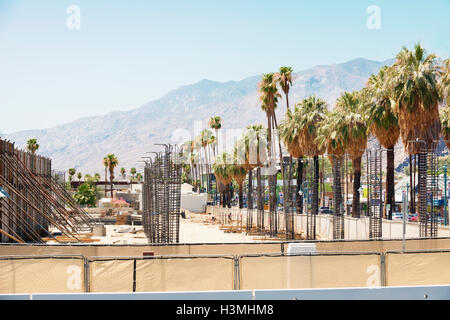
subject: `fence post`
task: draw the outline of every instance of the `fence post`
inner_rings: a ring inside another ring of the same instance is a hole
[[[136,292],[136,259],[134,259],[133,262],[133,292]]]
[[[236,290],[240,290],[240,256],[236,255],[233,259],[234,259],[234,278],[233,289]]]
[[[84,279],[85,283],[84,288],[86,293],[88,293],[90,288],[89,287],[89,270],[88,259],[85,257],[83,257],[84,265]]]
[[[380,258],[381,269],[380,272],[381,282],[381,286],[384,287],[386,286],[386,265],[385,261],[386,259],[385,252],[382,252]]]

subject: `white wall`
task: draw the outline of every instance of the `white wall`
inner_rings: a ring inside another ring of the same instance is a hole
[[[344,225],[344,239],[351,240],[362,240],[369,239],[369,217],[354,218],[345,216]],[[316,230],[321,240],[331,240],[333,237],[333,215],[318,215],[316,218]],[[387,220],[383,219],[382,224],[382,235],[384,239],[401,239],[403,236],[403,220]],[[419,224],[414,222],[406,222],[406,238],[419,238]],[[307,219],[306,215],[294,215],[295,232],[303,231],[306,235],[306,227]],[[234,208],[229,209],[216,206],[217,207],[208,206],[207,211],[213,215],[219,215],[223,212],[227,212],[237,213],[240,209]],[[450,227],[438,226],[438,237],[450,237]],[[284,230],[284,215],[280,212],[278,218],[280,230]],[[247,209],[241,209],[242,219],[242,224],[245,225],[247,217]],[[269,228],[269,212],[265,211],[265,227]],[[256,225],[257,210],[254,208],[253,217],[253,223]]]

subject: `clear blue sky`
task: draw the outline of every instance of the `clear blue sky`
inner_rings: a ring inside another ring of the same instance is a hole
[[[329,1],[217,0],[144,1],[94,0],[0,0],[0,111],[0,132],[7,133],[25,129],[46,128],[82,117],[135,108],[164,94],[181,85],[193,83],[205,78],[218,81],[240,80],[246,77],[277,70],[281,65],[289,65],[298,70],[321,64],[339,63],[359,57],[375,60],[383,60],[394,57],[403,45],[411,48],[419,39],[428,51],[448,58],[450,43],[450,0],[413,1],[409,0],[368,1],[362,0]],[[81,30],[69,30],[65,24],[69,15],[66,11],[70,5],[77,5],[81,10]],[[381,30],[369,29],[365,24],[370,15],[365,11],[369,5],[377,5],[381,11]]]

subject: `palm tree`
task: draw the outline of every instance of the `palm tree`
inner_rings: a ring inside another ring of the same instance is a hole
[[[398,118],[400,130],[400,135],[405,146],[406,151],[410,154],[416,154],[420,152],[421,148],[420,144],[414,142],[418,140],[425,142],[427,148],[431,146],[432,142],[438,140],[441,129],[438,105],[441,100],[441,93],[438,84],[438,79],[441,72],[441,68],[436,61],[437,56],[433,54],[427,55],[424,49],[417,43],[413,52],[404,47],[397,57],[392,69],[391,83],[393,92],[393,97],[396,102],[394,112]]]
[[[230,174],[237,184],[238,184],[239,188],[239,208],[243,208],[243,183],[246,177],[247,173],[247,172],[243,165],[244,162],[242,156],[244,156],[244,154],[239,146],[235,146],[233,152],[233,162],[230,168]]]
[[[450,150],[450,106],[448,105],[442,108],[440,113],[441,117],[442,135],[444,139],[444,141],[448,149]]]
[[[391,86],[395,102],[394,112],[397,116],[400,129],[400,133],[405,149],[408,154],[419,154],[418,178],[419,190],[425,189],[427,176],[423,169],[427,167],[426,163],[425,151],[432,151],[435,146],[433,142],[438,140],[441,132],[441,125],[438,106],[442,98],[441,88],[438,83],[439,76],[441,75],[441,66],[436,62],[437,57],[433,54],[427,55],[425,51],[418,43],[412,52],[404,46],[398,55],[392,69]],[[428,230],[424,227],[428,218],[426,212],[427,208],[421,205],[419,209],[420,233],[421,236],[428,236]],[[427,204],[426,193],[419,192],[419,204]]]
[[[366,111],[368,118],[368,124],[373,135],[377,138],[379,142],[387,151],[386,186],[386,203],[389,204],[390,209],[387,215],[388,219],[392,219],[392,214],[395,200],[394,164],[395,157],[394,152],[394,147],[398,140],[400,134],[400,130],[397,117],[393,112],[394,102],[392,99],[391,87],[389,85],[390,68],[386,66],[381,69],[377,75],[371,75],[368,81],[367,88],[364,92],[366,97],[363,99],[367,100]]]
[[[33,156],[35,153],[39,148],[40,147],[38,143],[37,144],[37,139],[33,138],[34,139],[29,139],[27,142],[26,148]],[[31,169],[33,172],[34,166],[34,158],[32,158],[31,165]]]
[[[337,99],[336,106],[336,110],[344,115],[344,121],[346,128],[344,128],[344,136],[346,148],[352,162],[353,171],[354,171],[353,187],[352,216],[356,218],[360,218],[360,196],[359,189],[361,185],[361,159],[365,151],[367,143],[367,134],[368,130],[367,125],[367,118],[361,110],[361,106],[363,99],[363,93],[356,91],[351,93],[346,92]]]
[[[122,179],[125,179],[126,171],[126,170],[123,166],[120,170],[120,173],[122,177]]]
[[[135,169],[134,167],[130,169],[130,179],[131,191],[133,187],[132,182],[134,181],[137,170],[136,172],[136,167]]]
[[[113,189],[114,171],[115,167],[119,164],[118,158],[113,154],[109,154],[105,157],[108,159],[108,167],[110,176],[111,192],[111,198],[113,198]]]
[[[218,182],[223,184],[226,188],[223,193],[224,195],[224,200],[223,204],[231,208],[230,197],[230,184],[232,180],[231,172],[231,168],[233,161],[232,156],[225,152],[217,156],[212,167],[215,177]]]
[[[99,173],[96,173],[95,172],[94,177],[95,182],[98,182],[99,181],[101,177]]]
[[[282,66],[279,71],[279,72],[275,74],[275,77],[285,95],[286,99],[287,111],[290,111],[289,106],[289,102],[288,95],[293,82],[293,77],[292,73],[293,71],[292,67]]]
[[[440,87],[444,105],[440,112],[441,121],[442,133],[446,146],[450,151],[450,59],[445,59],[443,66],[443,71],[442,76],[440,82]]]
[[[332,166],[333,174],[333,205],[334,209],[333,232],[333,239],[343,239],[344,237],[343,219],[342,204],[342,192],[341,177],[342,179],[340,164],[344,159],[347,137],[347,127],[345,121],[345,116],[341,111],[335,110],[330,113],[326,112],[326,117],[320,122],[318,127],[317,136],[315,140],[320,148],[325,148]],[[335,163],[336,160],[339,163]]]
[[[136,180],[139,182],[141,182],[143,178],[143,175],[141,173],[137,173],[136,176]]]
[[[202,131],[200,135],[200,142],[203,149],[204,154],[205,158],[205,163],[207,174],[207,180],[208,192],[210,191],[209,188],[210,175],[209,160],[207,149],[208,145],[209,145],[211,136],[212,136],[212,132],[210,130],[206,129]]]
[[[78,177],[78,181],[80,181],[82,177],[82,173],[80,172],[78,172],[77,177]]]
[[[27,140],[26,148],[33,156],[37,150],[38,150],[40,146],[37,142],[37,139],[34,138],[32,139]]]
[[[300,145],[300,137],[303,129],[300,125],[300,120],[299,122],[300,114],[299,109],[296,105],[293,113],[288,109],[285,120],[281,122],[278,128],[280,133],[280,136],[289,153],[292,157],[297,158],[297,174],[296,197],[296,213],[303,213],[303,200],[299,193],[301,189],[303,172],[303,151]]]
[[[218,131],[222,126],[222,121],[220,116],[214,116],[210,118],[209,123],[210,128],[215,130],[216,135],[215,136],[216,142],[215,146],[217,147],[217,153],[214,154],[218,154],[219,150],[218,149]]]
[[[107,195],[107,170],[109,166],[109,159],[106,157],[104,157],[103,160],[103,164],[105,167],[105,181],[104,179],[105,183],[105,198]]]
[[[262,110],[266,112],[268,128],[268,167],[271,168],[272,166],[276,167],[276,163],[273,163],[274,161],[275,152],[273,144],[272,133],[276,127],[275,120],[275,110],[278,104],[278,100],[281,96],[278,90],[274,76],[274,73],[263,74],[261,82],[258,85],[259,96]],[[278,227],[276,213],[276,184],[277,174],[276,173],[269,175],[270,198],[269,203],[270,212],[273,217],[271,217],[271,234],[273,235],[277,233]],[[283,167],[281,147],[280,145],[280,165]],[[284,174],[282,169],[283,183],[283,191],[285,191],[285,187]]]
[[[73,178],[74,174],[75,176],[76,170],[75,168],[71,168],[68,170],[69,176],[69,181],[72,182]]]

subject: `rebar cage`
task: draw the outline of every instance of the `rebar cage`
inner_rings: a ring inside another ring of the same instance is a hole
[[[16,149],[14,143],[0,139],[0,186],[4,192],[0,200],[0,218],[1,242],[30,242],[43,243],[50,239],[60,242],[57,238],[53,236],[50,229],[55,227],[64,236],[75,243],[80,241],[77,234],[92,228],[94,221],[87,213],[77,205],[72,197],[65,189],[62,183],[60,175],[52,175],[51,164],[51,159],[39,156],[31,153]]]
[[[368,182],[368,204],[369,226],[369,238],[372,239],[382,238],[382,212],[383,208],[382,189],[382,150],[378,148],[378,149],[367,150]]]
[[[342,156],[332,155],[333,162],[332,166],[333,176],[333,239],[344,239],[344,215],[343,192],[342,184],[343,174],[342,169],[344,160]]]
[[[148,238],[150,243],[179,243],[179,237],[180,212],[181,192],[181,180],[182,168],[180,159],[180,155],[176,145],[164,145],[165,150],[160,152],[155,153],[154,159],[150,158],[145,164],[144,173],[143,198],[143,217],[144,231]]]

